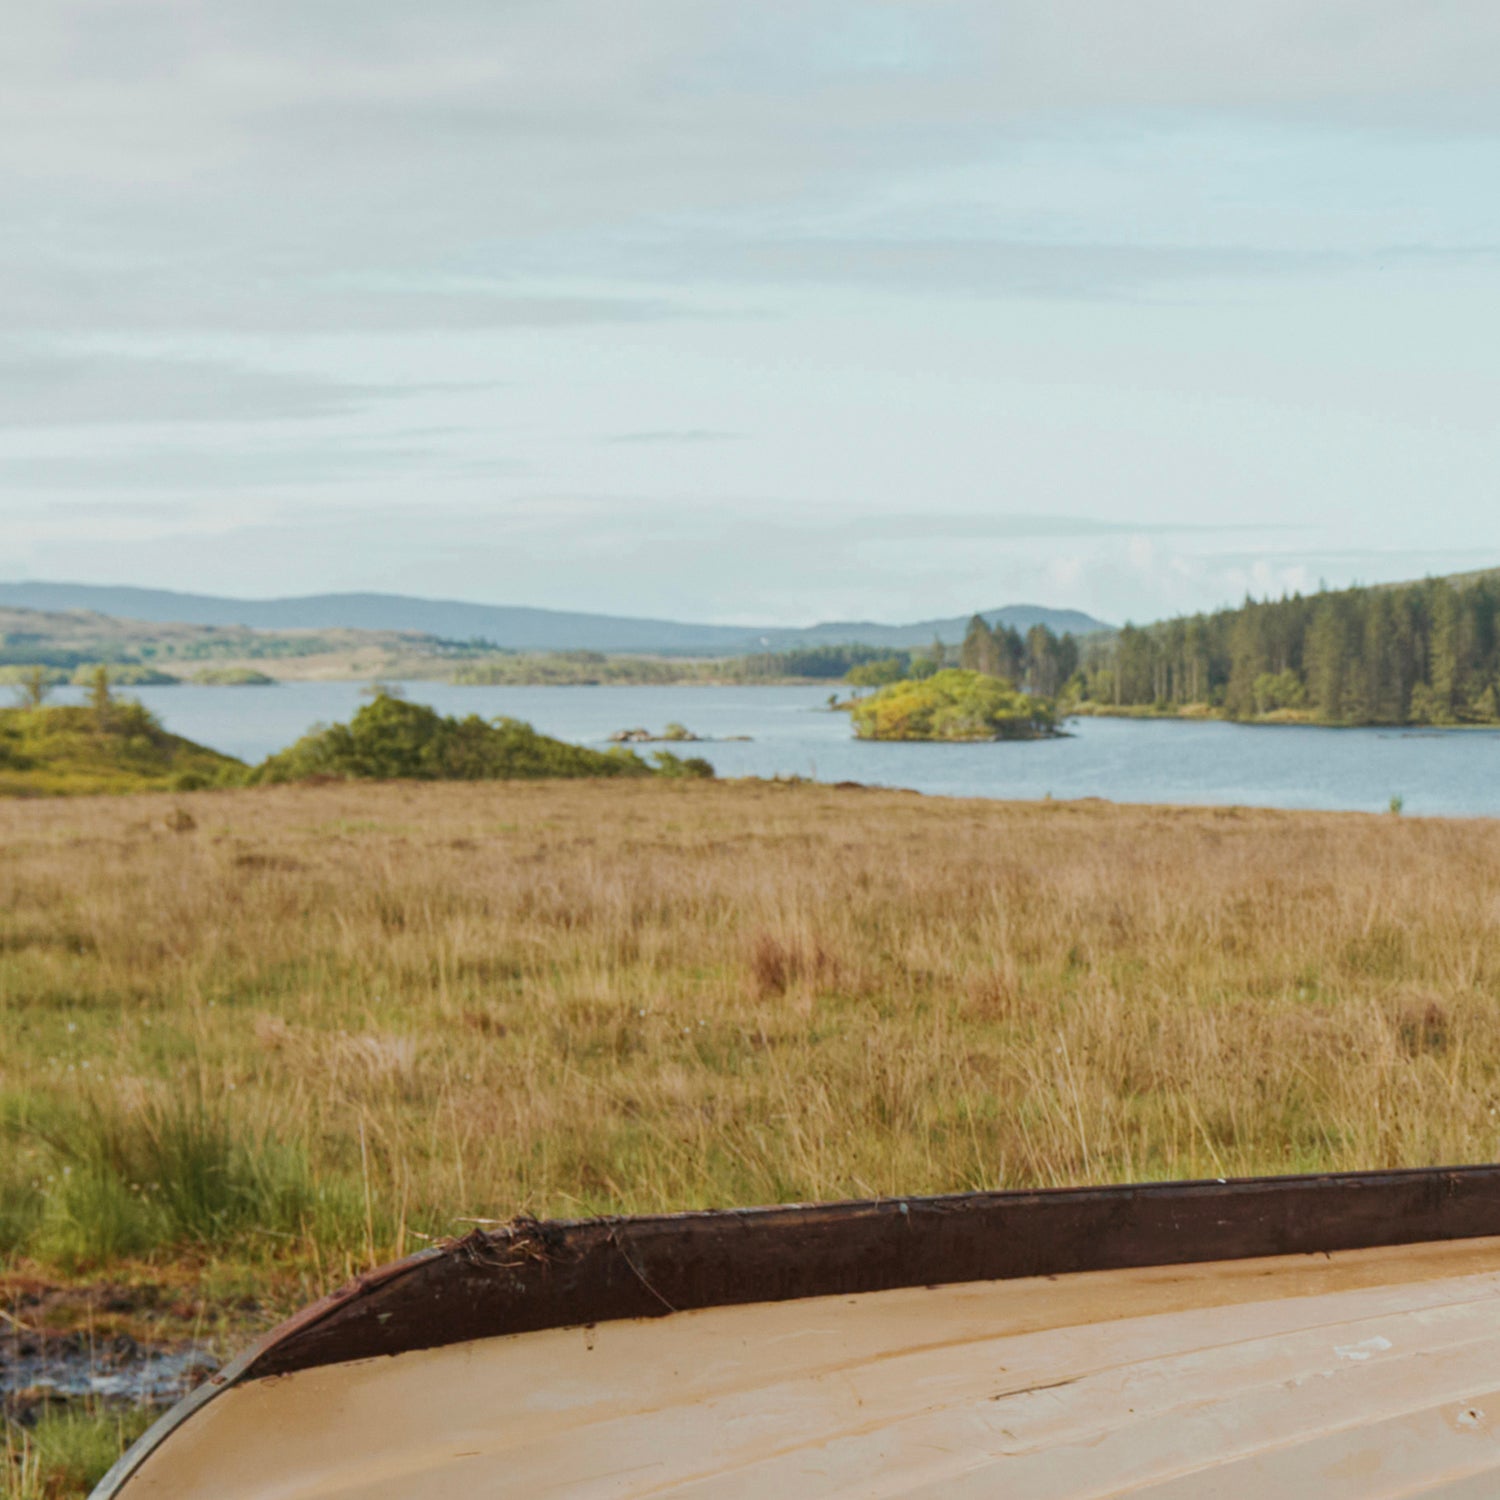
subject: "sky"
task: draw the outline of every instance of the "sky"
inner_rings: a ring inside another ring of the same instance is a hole
[[[754,0],[46,0],[8,13],[0,54],[0,578],[122,583],[256,597],[362,589],[613,613],[783,625],[835,617],[908,621],[1023,601],[1081,608],[1109,621],[1152,619],[1256,596],[1500,565],[1500,6],[1478,0]]]

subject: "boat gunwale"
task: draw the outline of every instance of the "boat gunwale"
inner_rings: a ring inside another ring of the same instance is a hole
[[[329,1365],[492,1337],[714,1307],[929,1286],[1398,1246],[1500,1235],[1500,1165],[1481,1165],[964,1193],[553,1221],[524,1218],[456,1238],[362,1274],[268,1332],[155,1423],[94,1489],[92,1500],[113,1500],[154,1449],[203,1406],[238,1383]]]

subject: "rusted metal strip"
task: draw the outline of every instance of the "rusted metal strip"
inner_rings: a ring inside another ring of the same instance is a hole
[[[658,1317],[680,1310],[986,1280],[1387,1246],[1500,1234],[1500,1166],[972,1194],[571,1222],[522,1221],[492,1234],[480,1232],[393,1266],[313,1307],[266,1338],[235,1371],[240,1380],[499,1335],[630,1318]]]

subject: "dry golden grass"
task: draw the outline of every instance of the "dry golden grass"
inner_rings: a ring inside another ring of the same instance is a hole
[[[1263,812],[941,801],[905,794],[796,785],[558,784],[332,786],[0,805],[0,1098],[11,1130],[10,1255],[88,1263],[111,1253],[62,1200],[68,1129],[152,1134],[185,1099],[256,1158],[277,1159],[279,1218],[242,1214],[195,1231],[221,1258],[305,1263],[324,1281],[480,1217],[598,1213],[1009,1186],[1494,1159],[1500,1091],[1500,827],[1490,823]],[[170,1254],[180,1218],[153,1220],[158,1244],[119,1240],[134,1253]]]

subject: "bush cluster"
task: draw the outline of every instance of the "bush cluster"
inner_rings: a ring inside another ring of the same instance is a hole
[[[880,740],[949,740],[960,741],[1037,738],[1056,731],[1051,704],[1016,690],[1010,682],[976,671],[945,669],[925,679],[896,682],[851,705],[851,715],[858,738]]]
[[[271,757],[249,774],[251,783],[275,783],[319,778],[352,779],[479,780],[651,775],[712,776],[712,767],[704,760],[683,760],[661,751],[652,766],[631,751],[619,748],[599,751],[548,738],[515,718],[448,717],[382,690],[347,723],[318,728],[287,749]]]

